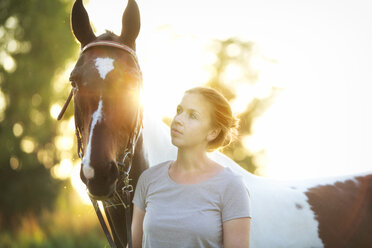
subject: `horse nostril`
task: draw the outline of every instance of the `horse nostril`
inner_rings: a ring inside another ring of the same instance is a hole
[[[109,165],[110,167],[110,174],[114,179],[118,178],[119,174],[118,172],[117,163],[115,161],[111,161]]]
[[[113,166],[116,166],[117,165],[115,161],[111,161],[110,164],[111,168]]]

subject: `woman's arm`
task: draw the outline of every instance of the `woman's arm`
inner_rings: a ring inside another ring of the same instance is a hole
[[[249,248],[250,230],[250,226],[251,218],[246,217],[244,218],[239,218],[230,220],[223,222],[223,242],[224,248]]]
[[[139,208],[134,204],[133,205],[133,214],[131,230],[132,230],[132,242],[133,248],[141,248],[142,246],[143,226],[143,220],[146,212],[143,210]]]

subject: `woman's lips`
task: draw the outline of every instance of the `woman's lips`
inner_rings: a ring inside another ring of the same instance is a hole
[[[181,132],[176,129],[174,129],[172,128],[171,130],[173,134],[183,135],[182,134],[182,132]]]

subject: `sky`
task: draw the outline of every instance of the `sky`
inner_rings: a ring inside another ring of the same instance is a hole
[[[253,134],[245,139],[245,144],[253,151],[265,150],[265,155],[260,158],[261,171],[265,176],[279,178],[302,178],[351,174],[372,170],[372,110],[372,89],[371,58],[372,52],[371,5],[371,1],[349,0],[316,0],[310,1],[296,0],[262,0],[258,1],[240,0],[192,0],[186,1],[156,0],[138,0],[141,16],[141,29],[137,42],[137,53],[144,76],[145,98],[145,106],[150,106],[161,116],[172,117],[184,91],[189,88],[205,83],[209,76],[207,65],[212,63],[215,58],[210,48],[212,40],[234,37],[246,41],[254,41],[256,48],[264,56],[278,62],[272,63],[257,61],[256,66],[260,73],[259,82],[260,88],[253,93],[264,96],[272,86],[283,88],[283,92],[266,112],[253,123]],[[90,19],[99,35],[107,28],[118,34],[121,29],[121,17],[126,4],[125,0],[114,0],[106,1],[90,0],[85,2]],[[252,92],[243,87],[239,92],[238,98],[247,101]]]

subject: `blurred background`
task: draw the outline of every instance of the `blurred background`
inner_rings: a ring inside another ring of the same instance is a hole
[[[137,41],[137,52],[144,76],[144,106],[157,114],[168,125],[184,92],[194,86],[206,85],[220,90],[231,103],[234,113],[241,118],[241,123],[239,140],[222,151],[250,172],[260,176],[285,179],[295,179],[341,175],[371,171],[372,125],[372,76],[371,71],[372,39],[370,2],[359,0],[316,0],[312,1],[276,0],[245,1],[197,0],[182,1],[160,0],[138,0],[141,16],[141,31]],[[108,247],[94,212],[79,177],[80,161],[77,157],[72,104],[68,109],[62,121],[57,122],[56,118],[70,91],[68,76],[78,57],[79,45],[72,36],[69,21],[73,0],[48,0],[40,1],[0,0],[0,226],[0,247]],[[121,29],[121,17],[126,5],[126,0],[92,0],[84,2],[97,36],[107,29],[119,34]]]

